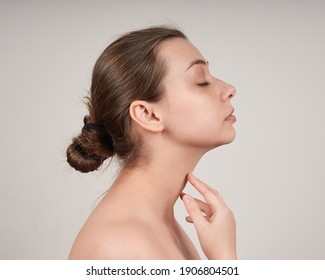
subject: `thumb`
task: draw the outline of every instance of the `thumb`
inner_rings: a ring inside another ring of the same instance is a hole
[[[199,206],[193,197],[187,194],[184,194],[182,197],[183,202],[185,207],[195,226],[197,230],[207,223],[207,222],[202,213]]]

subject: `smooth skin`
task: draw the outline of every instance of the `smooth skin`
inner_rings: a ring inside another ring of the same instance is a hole
[[[208,259],[236,259],[236,232],[234,215],[217,192],[191,174],[201,157],[208,151],[219,146],[232,142],[235,136],[235,131],[233,127],[234,120],[228,118],[234,110],[229,101],[235,94],[235,88],[210,74],[206,60],[202,55],[189,41],[177,38],[162,43],[158,51],[158,56],[166,61],[168,71],[163,81],[164,89],[164,97],[158,102],[134,101],[129,108],[134,133],[142,140],[141,160],[137,166],[130,168],[123,168],[109,190],[89,217],[76,239],[70,253],[69,259],[200,259],[199,254],[189,238],[174,217],[174,205],[180,195],[189,214],[186,221],[194,223],[203,251]],[[200,201],[182,193],[188,180],[203,196],[205,201]]]

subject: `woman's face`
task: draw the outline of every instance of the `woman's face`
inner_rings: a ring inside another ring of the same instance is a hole
[[[208,64],[200,52],[189,41],[178,38],[166,41],[159,48],[159,56],[163,58],[167,63],[167,73],[163,83],[165,91],[165,95],[163,100],[164,106],[164,117],[165,131],[170,139],[182,145],[186,145],[198,147],[208,150],[221,145],[229,143],[235,138],[235,131],[233,125],[236,119],[232,114],[234,109],[230,103],[231,98],[235,95],[236,91],[234,87],[211,75],[209,71]]]

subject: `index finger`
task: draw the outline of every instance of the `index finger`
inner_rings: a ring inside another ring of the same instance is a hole
[[[223,200],[220,196],[217,191],[213,189],[197,178],[191,173],[188,173],[187,177],[189,181],[205,199],[206,200],[208,204],[219,206],[224,206],[225,204]]]

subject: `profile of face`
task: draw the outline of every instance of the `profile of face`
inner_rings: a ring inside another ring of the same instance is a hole
[[[163,81],[164,91],[164,97],[161,101],[163,105],[164,126],[165,132],[172,141],[183,146],[196,147],[202,148],[206,151],[221,145],[231,143],[235,137],[235,130],[232,124],[237,120],[232,114],[234,110],[230,102],[236,91],[234,87],[215,77],[211,74],[208,67],[208,63],[196,47],[187,40],[179,38],[176,38],[163,42],[159,48],[158,55],[166,61],[167,65],[167,71],[166,76]]]

